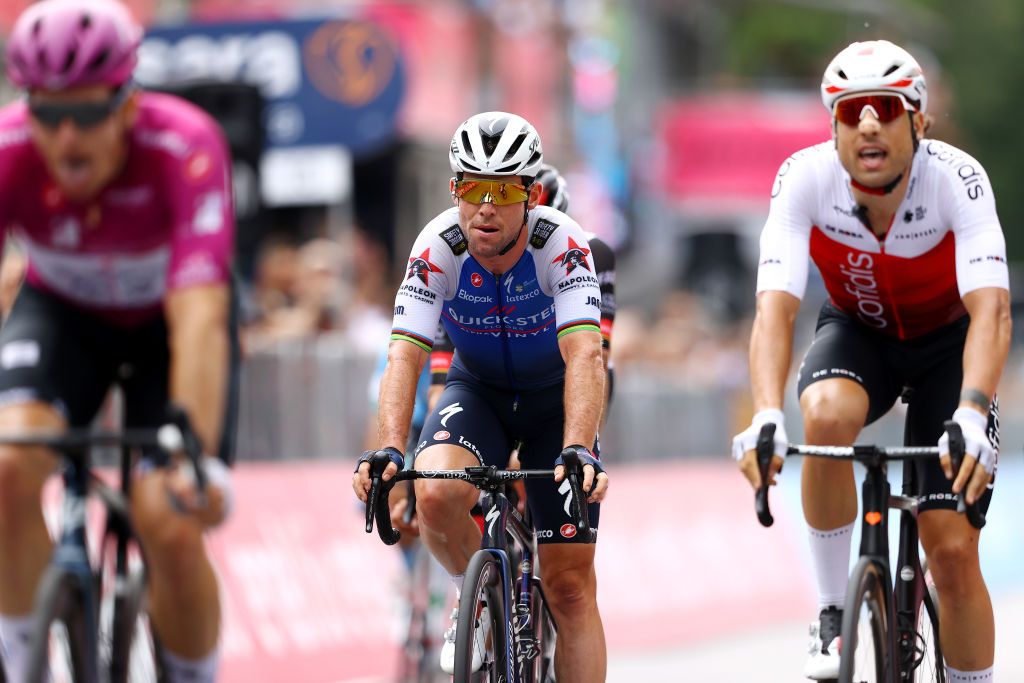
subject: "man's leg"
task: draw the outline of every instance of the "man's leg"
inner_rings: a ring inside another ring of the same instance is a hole
[[[995,631],[992,603],[981,572],[978,551],[980,532],[971,527],[966,517],[951,510],[933,509],[922,512],[919,517],[920,537],[938,593],[942,652],[948,665],[962,672],[981,672],[993,667]]]
[[[868,393],[858,384],[851,380],[836,378],[819,381],[809,385],[800,397],[805,437],[808,444],[841,446],[853,444],[866,421],[868,409]],[[804,459],[802,465],[802,499],[805,519],[812,528],[824,530],[839,528],[851,524],[857,516],[857,492],[851,463],[810,457]]]
[[[812,623],[812,646],[803,674],[815,680],[835,678],[838,673],[838,640],[841,614],[848,580],[853,526],[857,515],[858,503],[852,463],[809,457],[802,461],[802,503],[808,530],[812,561],[818,589],[819,617],[816,627]],[[805,438],[809,444],[842,446],[853,444],[866,420],[869,402],[867,393],[862,386],[848,379],[832,378],[813,383],[806,387],[801,396]]]
[[[147,559],[149,578],[149,617],[167,655],[166,661],[172,681],[213,682],[216,675],[220,618],[219,588],[215,574],[204,544],[203,527],[195,516],[182,513],[173,508],[168,497],[165,478],[172,475],[169,470],[156,470],[141,477],[132,484],[132,513]]]
[[[597,583],[594,561],[596,544],[547,543],[539,547],[541,578],[547,600],[558,627],[555,662],[556,678],[561,683],[589,683],[606,680],[607,654],[603,626],[597,603]]]
[[[461,576],[467,567],[470,556],[479,548],[481,537],[480,529],[470,515],[470,511],[479,497],[479,490],[465,482],[454,481],[419,479],[415,481],[416,510],[419,520],[422,539],[430,551],[443,567],[453,576]],[[427,470],[459,469],[480,464],[477,458],[463,447],[437,443],[416,455],[416,469]]]
[[[41,489],[46,479],[55,469],[58,460],[50,451],[0,446],[0,643],[3,647],[3,661],[9,681],[23,681],[27,642],[34,624],[31,617],[37,585],[49,561],[52,544],[45,525],[40,504]],[[0,407],[0,432],[10,432],[66,429],[66,422],[52,406],[38,402],[27,402]]]

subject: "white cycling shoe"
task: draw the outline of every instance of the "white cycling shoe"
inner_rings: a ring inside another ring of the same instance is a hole
[[[840,637],[842,618],[842,610],[835,607],[830,607],[821,611],[819,620],[810,624],[810,634],[809,655],[804,667],[804,675],[811,680],[823,681],[837,679],[839,675],[840,646],[841,642]]]
[[[451,676],[455,674],[456,638],[458,615],[458,606],[452,610],[451,624],[444,634],[444,641],[440,653],[440,669]],[[484,605],[483,609],[477,621],[472,658],[472,671],[479,671],[483,665],[486,633],[485,629],[489,622],[488,606]]]

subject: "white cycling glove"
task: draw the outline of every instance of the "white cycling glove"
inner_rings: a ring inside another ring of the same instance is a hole
[[[218,525],[227,520],[233,511],[235,494],[231,470],[219,457],[204,455],[200,462],[206,478],[207,485],[219,488],[222,497],[223,517]],[[177,468],[190,484],[195,485],[195,469],[189,461],[183,459],[177,463]]]
[[[992,445],[987,435],[988,417],[977,410],[969,407],[960,407],[952,414],[952,420],[959,424],[963,433],[965,444],[965,453],[976,458],[988,474],[993,474],[997,457],[997,451]],[[944,431],[938,442],[938,449],[940,454],[949,454],[949,435]]]
[[[774,437],[774,454],[784,458],[787,454],[788,440],[784,426],[784,413],[779,409],[764,409],[754,415],[751,426],[733,438],[732,447],[732,453],[735,460],[741,460],[747,451],[755,449],[762,425],[773,422],[776,426]]]

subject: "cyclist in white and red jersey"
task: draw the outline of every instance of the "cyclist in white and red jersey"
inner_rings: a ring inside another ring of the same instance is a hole
[[[535,180],[543,162],[541,140],[534,127],[521,117],[502,111],[473,115],[458,127],[450,145],[451,191],[455,205],[432,220],[422,229],[411,251],[406,277],[397,294],[388,363],[380,386],[378,447],[391,461],[383,476],[388,480],[402,465],[417,381],[432,348],[439,320],[456,348],[444,392],[426,420],[414,456],[419,469],[456,469],[479,465],[506,466],[514,444],[520,441],[519,457],[524,469],[555,467],[556,479],[527,481],[527,500],[538,537],[540,578],[559,630],[554,664],[559,682],[604,681],[607,651],[596,597],[595,540],[576,533],[558,485],[564,480],[563,457],[575,454],[582,463],[591,525],[596,529],[608,479],[594,446],[603,402],[604,369],[600,338],[600,292],[590,249],[581,227],[564,213],[538,203],[541,191]],[[415,490],[421,539],[450,574],[458,591],[471,554],[480,546],[481,530],[469,515],[479,492],[462,481],[417,480]],[[367,451],[359,461],[352,483],[356,495],[365,502],[370,484]],[[442,670],[453,674],[455,661],[454,630],[450,630],[440,654]],[[474,670],[483,666],[483,628],[471,655]]]
[[[753,448],[761,425],[776,423],[776,453],[768,476],[774,483],[787,447],[781,407],[791,354],[794,322],[807,279],[808,256],[816,262],[830,296],[819,317],[815,337],[797,375],[806,442],[824,445],[852,445],[863,427],[888,411],[906,386],[911,389],[907,437],[909,445],[939,445],[943,459],[918,463],[921,539],[939,595],[942,645],[951,683],[993,680],[994,630],[992,606],[978,563],[978,534],[956,510],[957,492],[988,508],[998,451],[996,387],[1008,352],[1011,328],[1005,246],[989,179],[978,161],[948,144],[925,138],[927,97],[925,78],[914,57],[886,40],[850,44],[827,67],[820,91],[833,120],[833,141],[802,150],[784,162],[773,185],[770,213],[761,237],[756,316],[751,338],[750,363],[755,414],[752,426],[734,439],[733,451],[751,485],[761,484]],[[815,680],[837,678],[839,630],[857,502],[852,464],[811,458],[803,461],[803,502],[822,612],[812,627],[811,651],[804,674]],[[942,422],[951,416],[963,429],[968,453],[959,472],[952,472]]]
[[[29,257],[26,281],[0,334],[0,429],[18,431],[88,426],[95,416],[111,383],[117,380],[125,392],[125,426],[157,426],[163,421],[169,399],[185,407],[208,454],[205,465],[210,483],[208,504],[200,510],[186,472],[173,468],[140,468],[133,489],[133,518],[149,563],[149,617],[166,654],[164,665],[171,681],[214,681],[220,616],[217,581],[203,543],[203,531],[223,520],[230,506],[228,403],[233,352],[229,276],[234,224],[227,148],[216,122],[193,106],[172,96],[139,92],[131,82],[141,30],[122,5],[112,0],[45,0],[29,7],[18,19],[7,42],[7,76],[27,93],[25,99],[0,110],[0,226],[18,237]],[[40,489],[58,461],[44,449],[0,448],[0,632],[8,680],[22,681],[35,587],[49,559],[50,542],[40,508]]]

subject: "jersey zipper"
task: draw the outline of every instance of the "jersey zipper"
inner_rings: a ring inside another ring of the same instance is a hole
[[[896,300],[893,294],[890,279],[888,273],[888,260],[886,256],[885,243],[883,239],[879,239],[880,255],[878,271],[878,279],[884,283],[885,290],[891,303],[892,317],[897,329],[897,334],[899,339],[905,339],[903,324],[897,308]],[[892,229],[892,223],[891,222],[889,228],[886,232],[886,240]]]
[[[501,336],[506,373],[509,384],[514,393],[513,407],[513,412],[517,411],[519,400],[519,392],[514,379],[514,375],[512,367],[512,358],[508,334],[504,321],[504,302],[501,293],[501,276],[495,274],[496,296],[498,304],[498,311],[499,323],[501,330]]]

